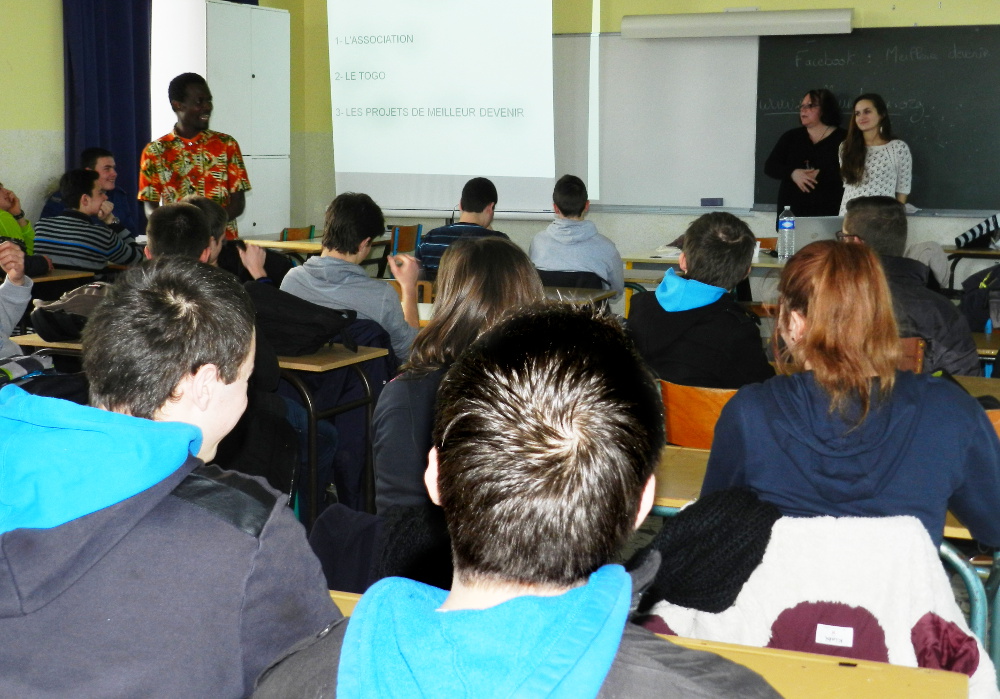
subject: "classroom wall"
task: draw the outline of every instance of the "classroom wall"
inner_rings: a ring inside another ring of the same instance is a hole
[[[16,87],[17,100],[4,100],[0,107],[0,180],[20,193],[30,215],[37,215],[45,191],[63,169],[62,13],[60,0],[0,0],[0,17],[4,17],[5,41],[0,43],[0,67],[4,72],[6,85]],[[326,0],[261,0],[260,5],[288,10],[291,15],[292,225],[322,224],[324,208],[335,195],[326,14]],[[1000,4],[992,0],[784,0],[756,0],[751,4],[762,10],[812,9],[852,6],[859,27],[1000,23]],[[676,237],[692,219],[693,215],[593,214],[593,221],[617,243],[624,255],[641,253]],[[727,0],[601,0],[601,31],[618,32],[623,15],[635,14],[715,12],[743,4]],[[590,32],[592,4],[578,0],[552,0],[554,32],[558,34]],[[975,221],[958,218],[923,218],[911,221],[912,240],[947,240]],[[540,221],[506,221],[496,224],[526,248],[533,234],[546,225]],[[746,217],[757,233],[769,232],[773,219],[769,213]],[[438,225],[440,220],[421,220],[427,226]]]
[[[3,77],[4,95],[0,102],[0,182],[18,194],[29,217],[37,217],[48,189],[54,186],[63,169],[65,144],[64,129],[62,16],[62,0],[0,0],[0,22],[3,28],[3,39],[0,43],[0,73]]]

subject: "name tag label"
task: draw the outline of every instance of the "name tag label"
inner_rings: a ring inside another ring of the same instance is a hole
[[[821,624],[817,624],[815,642],[819,644],[829,645],[849,648],[853,646],[854,629],[850,627],[843,627]]]

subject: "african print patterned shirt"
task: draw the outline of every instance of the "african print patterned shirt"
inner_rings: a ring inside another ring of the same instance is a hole
[[[206,130],[192,140],[184,139],[174,131],[148,144],[141,155],[138,200],[167,203],[178,201],[187,195],[202,195],[225,206],[229,203],[231,192],[247,191],[251,188],[237,141],[228,134]],[[236,220],[230,220],[225,234],[229,240],[238,236]]]

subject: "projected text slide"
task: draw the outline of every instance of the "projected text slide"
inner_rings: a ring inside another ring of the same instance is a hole
[[[338,173],[380,173],[551,178],[554,170],[553,145],[551,3],[534,0],[509,0],[501,4],[479,0],[436,0],[416,3],[411,0],[329,0],[329,38],[335,162]]]

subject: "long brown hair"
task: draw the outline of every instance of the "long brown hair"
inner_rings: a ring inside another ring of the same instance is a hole
[[[432,319],[414,340],[409,359],[402,369],[415,373],[424,373],[448,366],[486,330],[490,327],[507,311],[544,300],[544,290],[537,271],[524,251],[511,241],[495,237],[460,239],[450,245],[442,257],[437,278],[437,292]]]
[[[866,93],[855,98],[852,107],[847,135],[842,145],[841,175],[845,183],[854,185],[860,183],[863,178],[867,149],[863,133],[857,126],[854,114],[858,103],[864,100],[871,101],[880,118],[879,127],[879,135],[887,142],[894,140],[891,124],[886,103],[880,95],[873,93]]]
[[[874,400],[888,397],[894,384],[896,367],[900,356],[900,343],[887,281],[877,256],[866,245],[821,241],[806,246],[789,260],[782,273],[779,284],[779,313],[774,334],[775,353],[779,370],[801,368],[808,364],[817,382],[830,397],[830,411],[845,417],[854,414],[855,402],[860,408],[857,425],[864,421]],[[791,311],[799,312],[806,320],[805,332],[800,339],[789,346],[780,341],[782,333],[788,336]],[[879,396],[873,396],[873,382],[878,379]]]

